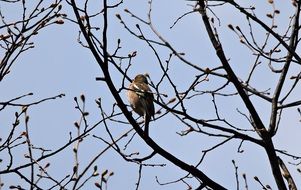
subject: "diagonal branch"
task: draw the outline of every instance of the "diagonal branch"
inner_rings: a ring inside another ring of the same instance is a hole
[[[142,130],[136,122],[129,111],[128,112],[127,107],[123,102],[112,80],[108,68],[105,66],[109,63],[104,63],[104,60],[100,57],[95,48],[92,41],[83,24],[78,11],[77,5],[74,0],[71,0],[71,4],[81,30],[90,48],[91,52],[101,68],[104,75],[105,81],[110,91],[124,115],[133,127],[137,133],[154,151],[180,168],[190,173],[197,178],[202,181],[203,184],[213,189],[217,189],[222,190],[226,189],[226,188],[217,183],[204,174],[204,173],[195,167],[188,164],[182,161],[161,147],[157,144],[150,138],[144,135]],[[108,9],[105,6],[104,9]],[[109,24],[106,21],[105,23]],[[106,51],[106,55],[108,55]],[[106,17],[103,18],[106,19]]]
[[[246,11],[245,9],[240,6],[233,0],[228,0],[224,1],[232,5],[237,8],[240,12],[244,14],[249,18],[250,18],[257,23],[268,32],[274,36],[279,42],[282,45],[287,49],[289,53],[291,53],[293,57],[297,60],[298,64],[301,64],[301,57],[292,49],[291,48],[281,37],[262,21],[255,16]]]
[[[216,38],[214,33],[212,29],[207,15],[205,12],[205,5],[203,0],[201,0],[197,2],[199,2],[200,8],[199,12],[201,13],[203,21],[210,39],[216,51],[216,53],[220,60],[224,68],[228,75],[229,80],[232,82],[243,101],[252,117],[253,121],[255,125],[253,126],[263,139],[268,138],[267,130],[265,129],[264,125],[255,108],[245,91],[239,80],[232,69],[225,55],[221,44]]]
[[[258,133],[262,138],[265,144],[265,149],[268,156],[273,174],[278,187],[281,190],[285,190],[287,189],[278,164],[277,157],[273,143],[270,135],[264,126],[264,125],[255,108],[249,98],[231,67],[225,55],[221,44],[218,40],[210,24],[206,11],[205,0],[199,0],[198,3],[199,7],[199,11],[201,15],[209,37],[213,46],[214,46],[216,53],[220,60],[224,68],[228,75],[229,80],[232,82],[238,92],[250,114],[254,123],[253,126]]]
[[[282,174],[287,181],[288,185],[290,190],[297,190],[296,184],[295,183],[288,169],[280,157],[278,157],[278,161],[280,166],[282,170]]]
[[[278,102],[282,88],[284,84],[289,68],[290,67],[293,55],[290,50],[288,51],[285,64],[282,69],[282,71],[272,99],[272,109],[271,113],[269,131],[272,136],[275,135],[276,131],[277,114],[278,108]],[[299,0],[296,10],[295,20],[292,28],[292,32],[290,41],[289,45],[289,49],[295,52],[297,46],[299,27],[300,4],[300,1]]]

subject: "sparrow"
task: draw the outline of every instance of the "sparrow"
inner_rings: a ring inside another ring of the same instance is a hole
[[[139,115],[144,117],[144,122],[145,128],[144,132],[147,137],[149,133],[149,123],[152,117],[154,116],[155,112],[153,101],[154,97],[152,91],[150,90],[146,76],[142,74],[138,74],[129,86],[127,92],[127,98],[133,110]]]

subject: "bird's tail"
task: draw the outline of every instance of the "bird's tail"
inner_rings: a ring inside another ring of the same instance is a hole
[[[152,117],[148,114],[145,114],[144,117],[144,122],[145,128],[144,132],[146,136],[149,136],[149,125],[151,118]]]

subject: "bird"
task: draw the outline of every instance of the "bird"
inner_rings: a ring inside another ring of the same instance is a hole
[[[144,133],[147,137],[149,134],[149,123],[151,119],[154,115],[155,114],[155,110],[153,101],[154,97],[152,92],[148,84],[148,81],[145,75],[141,74],[138,74],[130,84],[127,90],[127,98],[130,105],[135,112],[139,115],[144,117],[144,127],[145,125]]]

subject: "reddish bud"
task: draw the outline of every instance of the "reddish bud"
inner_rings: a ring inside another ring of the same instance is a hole
[[[95,186],[98,188],[101,188],[101,185],[97,182],[95,182]]]
[[[80,97],[83,103],[84,101],[85,103],[85,95],[83,94],[81,94]]]
[[[228,24],[228,27],[232,30],[234,31],[234,28],[232,24]]]
[[[266,17],[273,18],[273,15],[269,13],[265,15],[268,16]]]
[[[120,14],[116,14],[115,16],[119,19],[121,20],[121,18]]]
[[[58,24],[64,24],[64,20],[60,19],[61,20],[56,20],[55,23]]]
[[[101,176],[104,177],[108,172],[108,170],[106,170],[102,172]]]

